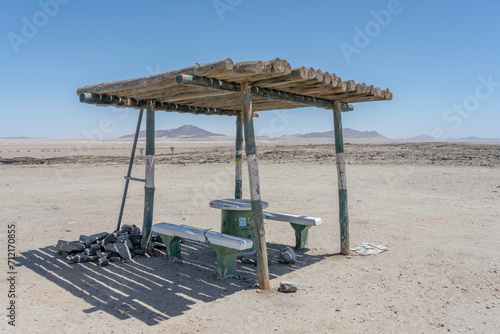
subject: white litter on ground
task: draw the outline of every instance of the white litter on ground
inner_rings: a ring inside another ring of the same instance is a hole
[[[377,255],[383,252],[387,251],[387,247],[386,247],[382,245],[378,245],[367,243],[362,243],[361,245],[355,248],[352,248],[351,251],[363,256],[372,255]]]

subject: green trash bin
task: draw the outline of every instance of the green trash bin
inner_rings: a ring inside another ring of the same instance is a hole
[[[221,232],[227,234],[252,240],[254,244],[252,247],[238,252],[239,257],[243,256],[254,255],[255,253],[255,240],[254,227],[252,219],[251,201],[247,199],[226,199],[222,200],[217,200],[210,202],[210,207],[221,209]],[[262,202],[262,208],[264,209],[268,207],[268,202]]]

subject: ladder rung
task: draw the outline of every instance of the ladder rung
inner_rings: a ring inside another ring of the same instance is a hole
[[[125,179],[135,181],[141,182],[145,182],[145,179],[143,179],[131,177],[124,176]]]

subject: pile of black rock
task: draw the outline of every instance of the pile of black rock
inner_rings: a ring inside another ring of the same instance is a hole
[[[126,262],[145,253],[141,246],[142,234],[140,228],[134,225],[123,225],[120,231],[116,231],[112,233],[103,232],[91,235],[81,235],[78,241],[69,241],[59,240],[56,246],[56,251],[69,259],[68,264],[88,262],[96,262],[98,266],[102,267],[114,262]],[[166,248],[159,236],[153,233],[152,238],[152,246],[156,248]]]

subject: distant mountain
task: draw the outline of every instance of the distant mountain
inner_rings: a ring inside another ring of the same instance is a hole
[[[459,138],[462,140],[477,140],[475,141],[480,140],[500,140],[500,138],[482,138],[475,136],[471,136],[467,137]]]
[[[409,139],[429,140],[434,140],[438,139],[434,137],[429,135],[420,135],[412,138]]]
[[[224,136],[226,135],[213,133],[192,125],[185,125],[175,129],[165,130],[159,130],[155,131],[155,137],[158,138],[203,138],[220,136]],[[139,137],[144,138],[147,132],[144,131],[140,131]],[[119,138],[134,138],[134,134],[130,135],[126,135]]]
[[[343,134],[344,138],[361,138],[365,139],[384,138],[388,138],[375,131],[360,131],[349,128],[343,128]],[[307,138],[334,138],[334,131],[320,132],[315,132],[304,134],[298,134],[286,137]]]

